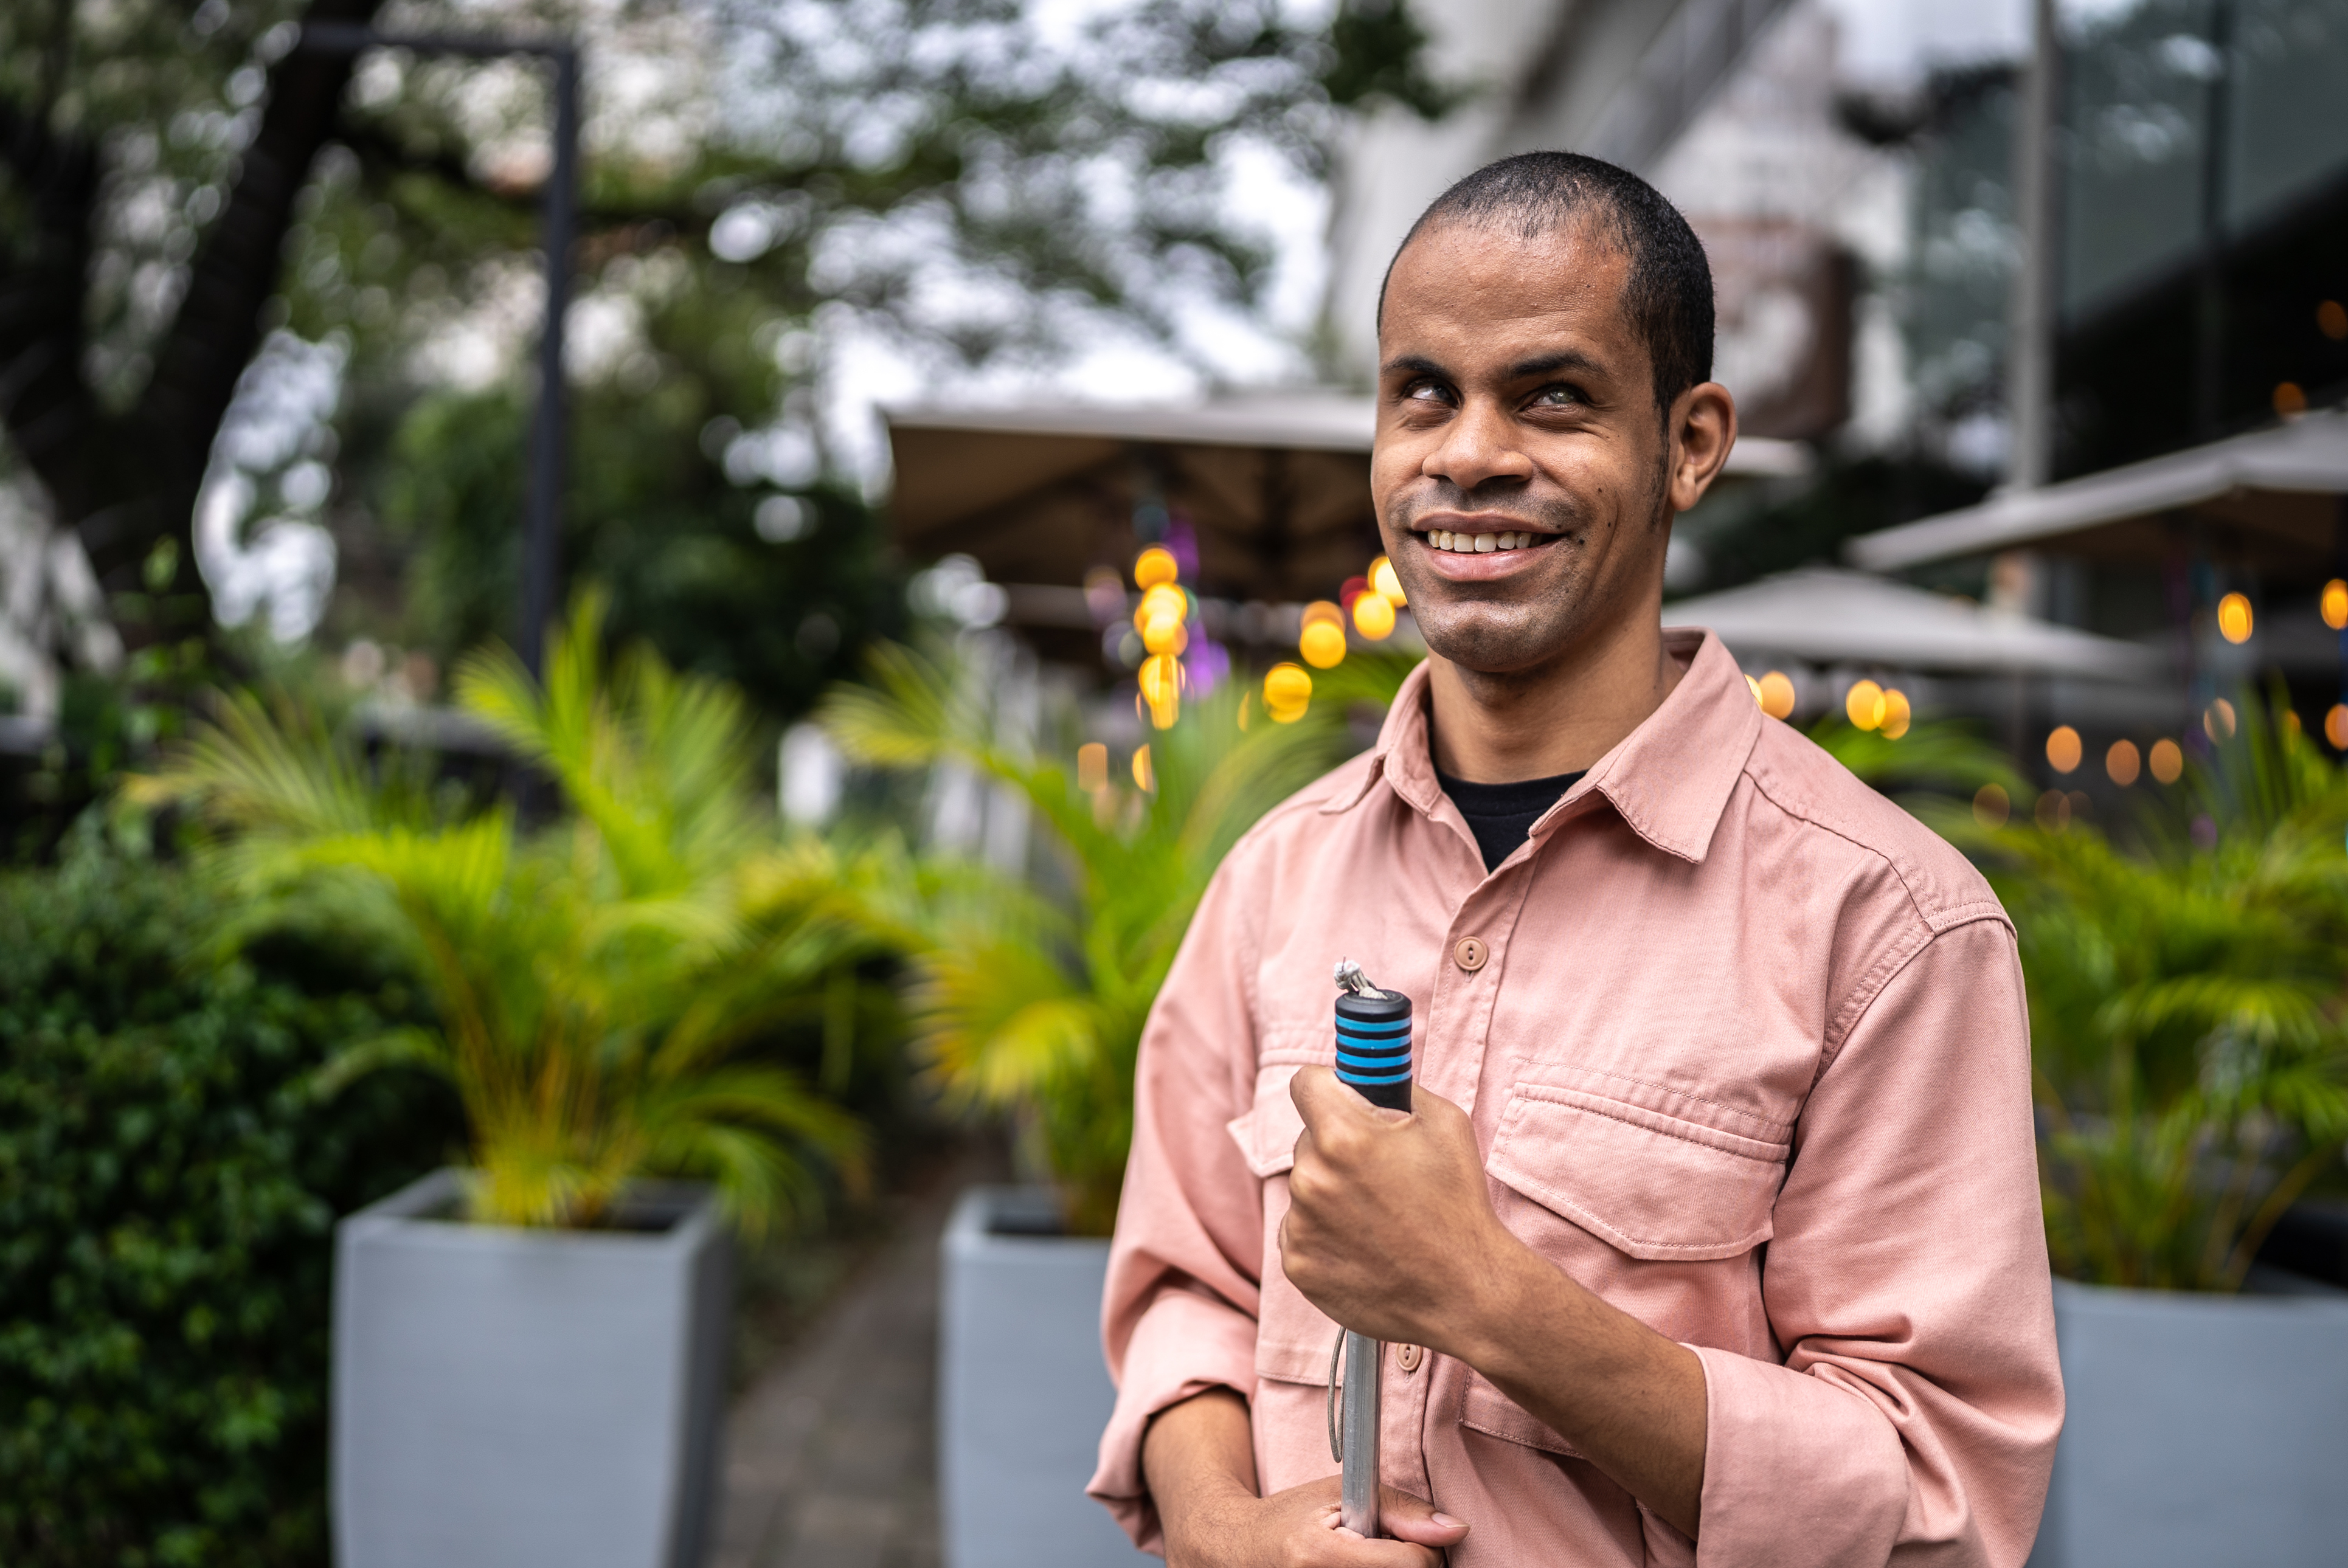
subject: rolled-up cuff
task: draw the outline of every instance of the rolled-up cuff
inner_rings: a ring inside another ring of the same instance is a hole
[[[1889,1418],[1865,1399],[1816,1377],[1715,1348],[1691,1346],[1702,1361],[1706,1379],[1707,1431],[1696,1561],[1700,1568],[1776,1568],[1782,1564],[1882,1568],[1905,1518],[1909,1484],[1904,1449]]]
[[[1118,1392],[1112,1416],[1100,1442],[1097,1471],[1087,1485],[1087,1493],[1105,1504],[1140,1550],[1164,1554],[1161,1527],[1140,1469],[1141,1444],[1148,1421],[1159,1411],[1214,1387],[1228,1387],[1246,1398],[1253,1386],[1257,1325],[1254,1319],[1222,1301],[1189,1291],[1169,1290],[1160,1294],[1135,1325],[1117,1378]]]

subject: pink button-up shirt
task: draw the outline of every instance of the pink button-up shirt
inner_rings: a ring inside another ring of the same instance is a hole
[[[1387,1351],[1384,1479],[1472,1525],[1452,1564],[2022,1564],[2035,1534],[2063,1408],[2036,1179],[2024,989],[2009,921],[1967,861],[1794,731],[1759,713],[1736,664],[1708,633],[1666,636],[1686,674],[1659,710],[1587,773],[1491,872],[1432,771],[1424,668],[1406,683],[1375,746],[1272,813],[1238,845],[1212,881],[1149,1020],[1138,1059],[1135,1132],[1103,1307],[1106,1350],[1120,1392],[1091,1488],[1144,1547],[1163,1550],[1138,1461],[1144,1427],[1159,1409],[1219,1384],[1247,1396],[1264,1493],[1332,1474],[1323,1387],[1338,1328],[1284,1278],[1277,1238],[1300,1122],[1287,1084],[1300,1064],[1334,1062],[1332,965],[1344,955],[1416,1003],[1417,1081],[1470,1112],[1498,1214],[1515,1235],[1580,1283],[1700,1356],[1708,1399],[1700,1540],[1692,1544],[1466,1364]],[[1470,970],[1457,945],[1474,936],[1488,956]]]

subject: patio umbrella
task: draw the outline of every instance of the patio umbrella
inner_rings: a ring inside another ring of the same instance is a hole
[[[2218,564],[2287,572],[2332,569],[2348,485],[2348,414],[2333,411],[2040,488],[1998,494],[1979,505],[1859,537],[1845,548],[1851,563],[1873,570],[1892,570],[1957,557],[2042,544],[2086,559],[2158,562],[2188,541]]]
[[[2158,655],[2143,647],[1844,569],[1807,568],[1766,578],[1749,585],[1666,604],[1663,623],[1708,628],[1742,661],[1782,657],[1816,665],[1849,664],[1930,672],[2041,674],[2133,681],[2155,677],[2162,669]]]

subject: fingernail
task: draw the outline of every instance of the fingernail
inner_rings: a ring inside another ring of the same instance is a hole
[[[1463,1522],[1438,1511],[1432,1515],[1432,1522],[1439,1527],[1449,1528],[1460,1526]]]

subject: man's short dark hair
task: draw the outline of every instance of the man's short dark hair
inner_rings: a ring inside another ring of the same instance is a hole
[[[1527,240],[1582,223],[1617,242],[1630,262],[1623,300],[1635,329],[1650,348],[1657,407],[1666,413],[1682,392],[1710,378],[1715,334],[1714,284],[1703,246],[1680,212],[1645,180],[1616,165],[1570,151],[1536,151],[1497,159],[1460,179],[1436,200],[1418,219],[1395,251],[1396,261],[1421,232],[1436,226],[1460,223],[1513,230]],[[1382,282],[1378,309],[1382,319],[1385,286]]]

